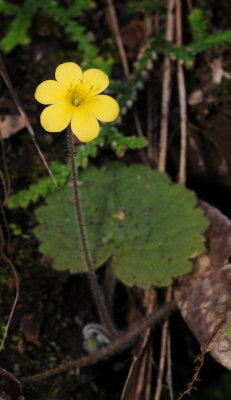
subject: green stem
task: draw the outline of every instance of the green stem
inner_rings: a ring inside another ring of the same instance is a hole
[[[116,335],[116,330],[110,316],[103,297],[100,289],[94,269],[89,249],[88,247],[87,236],[84,226],[83,216],[81,206],[78,187],[78,183],[76,170],[75,157],[75,152],[73,140],[73,135],[70,129],[68,129],[68,133],[70,153],[71,165],[73,182],[73,186],[75,202],[75,206],[79,231],[85,260],[88,271],[92,289],[98,311],[101,321],[112,338]]]

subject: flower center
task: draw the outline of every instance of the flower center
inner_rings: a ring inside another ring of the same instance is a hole
[[[81,99],[78,97],[76,96],[72,98],[72,105],[76,107],[80,105],[81,103]]]

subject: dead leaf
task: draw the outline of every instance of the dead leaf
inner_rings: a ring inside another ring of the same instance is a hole
[[[192,92],[191,93],[188,98],[188,104],[192,106],[202,103],[203,99],[203,93],[201,89],[197,89]]]
[[[223,77],[230,79],[231,78],[229,74],[226,72],[224,70],[222,66],[222,62],[221,58],[215,58],[210,65],[212,74],[212,83],[216,85],[219,85],[222,81]]]
[[[24,315],[21,319],[20,325],[20,329],[24,336],[26,340],[26,341],[34,343],[37,347],[41,347],[41,343],[39,341],[39,337],[40,329],[42,321],[42,317],[41,314],[35,313],[31,313],[33,314]]]
[[[22,116],[16,115],[2,115],[4,116],[0,116],[0,130],[2,138],[5,139],[10,137],[14,134],[15,134],[26,126],[26,124],[25,120]]]
[[[231,269],[227,268],[231,254],[231,221],[217,209],[205,202],[200,202],[201,206],[211,223],[207,236],[207,251],[201,256],[197,260],[194,265],[194,272],[190,275],[186,276],[175,290],[175,296],[182,315],[189,328],[202,346],[210,336],[219,322],[221,325],[210,341],[207,350],[212,356],[218,362],[229,370],[231,370],[231,338],[226,334],[225,330],[231,319]]]

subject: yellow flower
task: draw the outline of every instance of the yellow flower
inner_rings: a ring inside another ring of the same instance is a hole
[[[116,101],[112,97],[105,95],[98,95],[109,86],[108,76],[102,71],[98,69],[89,69],[83,72],[79,66],[72,62],[67,62],[59,65],[55,72],[55,76],[56,80],[47,80],[38,85],[35,93],[35,97],[37,101],[45,105],[52,104],[45,108],[41,114],[41,124],[46,131],[51,132],[59,132],[65,129],[71,122],[71,130],[81,142],[89,142],[98,136],[100,128],[98,120],[105,122],[111,122],[117,118],[119,111],[119,107]]]

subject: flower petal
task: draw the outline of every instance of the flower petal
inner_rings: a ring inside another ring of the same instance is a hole
[[[46,105],[50,104],[54,104],[64,100],[64,98],[66,95],[66,91],[57,81],[53,80],[47,80],[38,85],[38,86],[35,93],[35,99],[39,102]]]
[[[89,90],[88,91],[90,96],[93,96],[98,94],[105,90],[109,84],[109,80],[107,75],[102,71],[98,69],[89,69],[84,72],[83,73],[82,83],[81,87],[84,91],[85,87]]]
[[[40,118],[41,124],[46,131],[51,132],[60,132],[66,128],[70,122],[73,114],[73,111],[74,107],[70,104],[67,102],[63,102],[46,107],[41,114]]]
[[[72,131],[77,137],[80,141],[86,143],[91,141],[97,137],[99,133],[100,127],[98,122],[94,115],[93,115],[87,111],[86,107],[82,106],[78,106],[74,112],[73,117],[71,121],[71,129]]]
[[[98,95],[92,98],[91,98],[85,102],[87,108],[95,117],[101,121],[105,122],[109,122],[114,121],[117,117],[119,113],[119,107],[117,102],[111,97],[107,95]]]
[[[67,62],[62,64],[61,64],[56,68],[55,75],[56,79],[64,88],[68,89],[72,88],[80,83],[80,81],[82,78],[82,71],[80,67],[75,63],[71,62]]]

